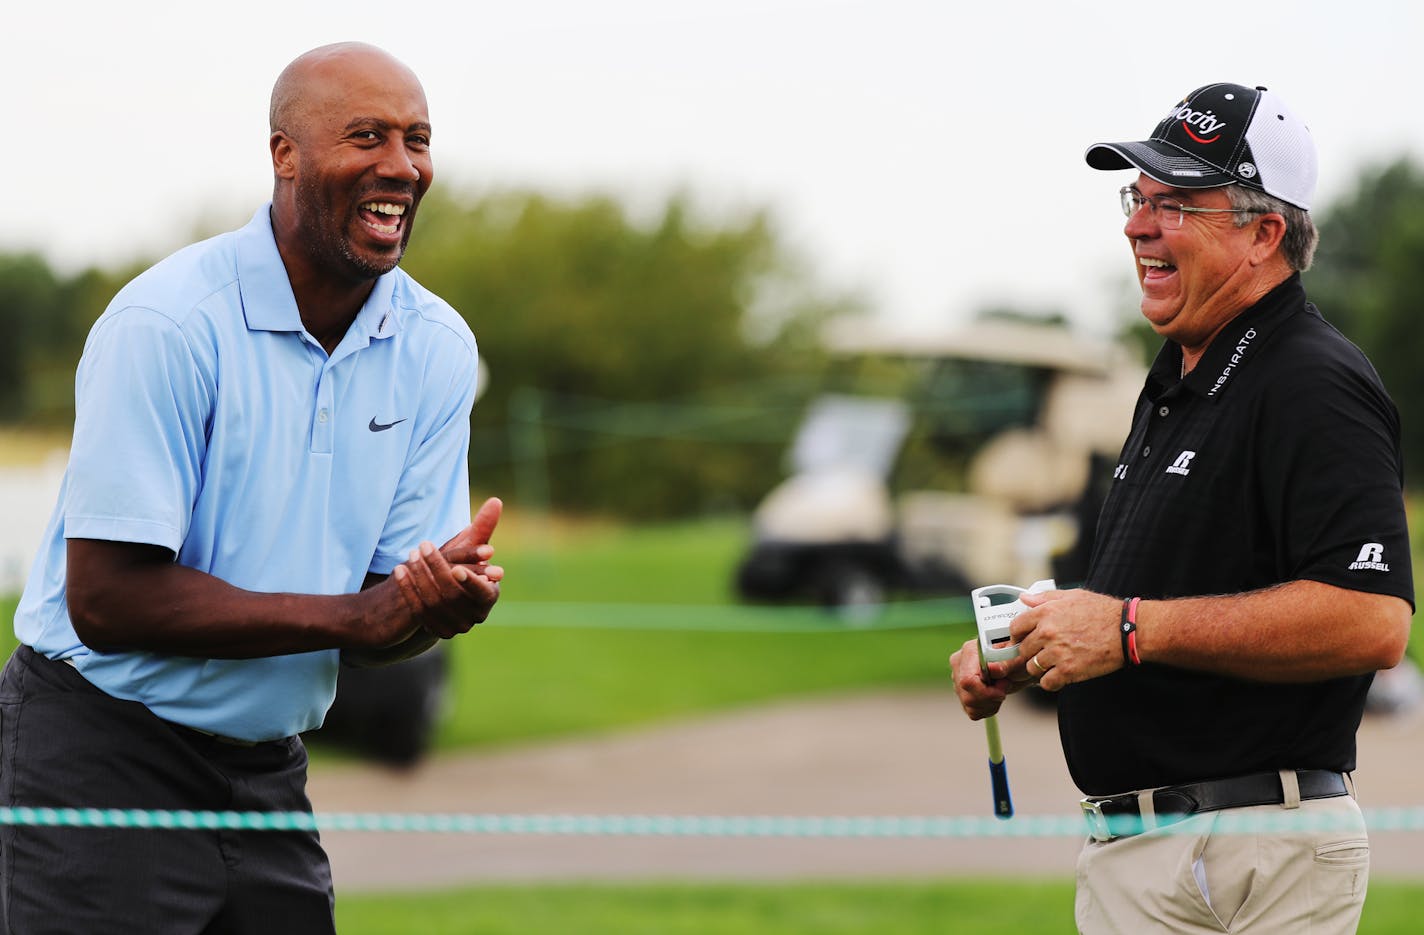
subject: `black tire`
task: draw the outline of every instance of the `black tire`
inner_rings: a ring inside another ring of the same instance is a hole
[[[428,753],[445,704],[448,679],[448,658],[445,645],[440,643],[422,655],[390,666],[366,668],[343,668],[339,674],[336,698],[321,728],[309,736],[317,745],[329,744],[392,766],[412,767]]]
[[[736,573],[735,586],[740,598],[753,601],[771,601],[785,599],[795,592],[802,569],[803,560],[798,550],[792,547],[763,544],[755,547],[739,565]]]
[[[888,598],[888,588],[885,577],[875,568],[864,562],[835,561],[824,567],[818,576],[816,587],[816,598],[820,604],[847,621],[869,621],[879,616]]]

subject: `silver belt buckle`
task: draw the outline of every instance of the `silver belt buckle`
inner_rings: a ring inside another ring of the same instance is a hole
[[[1112,832],[1108,818],[1102,812],[1100,803],[1088,798],[1082,798],[1079,803],[1085,818],[1090,836],[1095,842],[1106,843],[1116,839],[1118,835]]]

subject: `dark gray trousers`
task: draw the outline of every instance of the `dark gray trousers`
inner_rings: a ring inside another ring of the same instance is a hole
[[[241,831],[31,827],[0,825],[0,932],[9,935],[247,935],[321,935],[335,932],[330,868],[316,832]],[[300,738],[240,747],[160,720],[141,704],[112,698],[90,684],[70,665],[54,662],[21,645],[0,674],[0,805],[15,807],[100,808],[241,811],[311,811],[305,791],[307,756]]]

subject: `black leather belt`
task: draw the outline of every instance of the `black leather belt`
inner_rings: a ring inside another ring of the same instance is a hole
[[[240,739],[217,734],[201,729],[169,722],[172,726],[180,728],[184,731],[198,735],[198,738],[223,745],[244,748],[249,748],[258,746],[260,742]]]
[[[1231,808],[1283,804],[1284,796],[1280,776],[1277,772],[1264,772],[1226,779],[1176,785],[1156,789],[1151,796],[1158,826],[1174,823],[1194,814]],[[1083,798],[1080,803],[1093,839],[1103,842],[1149,830],[1143,826],[1138,793],[1127,793],[1115,796]],[[1323,770],[1296,770],[1301,801],[1347,795],[1349,791],[1344,775],[1338,772]]]

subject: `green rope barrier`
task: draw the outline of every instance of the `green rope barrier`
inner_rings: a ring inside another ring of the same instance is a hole
[[[1021,816],[1006,821],[987,816],[699,816],[649,815],[343,813],[217,811],[0,807],[0,826],[188,830],[396,832],[531,835],[799,838],[876,838],[913,839],[1085,837],[1087,832],[1082,815]],[[1283,810],[1267,814],[1224,813],[1216,816],[1213,833],[1238,833],[1345,830],[1354,826],[1347,816],[1305,814]],[[1424,832],[1424,806],[1364,809],[1365,823],[1371,832]],[[1142,831],[1141,819],[1110,819],[1110,829],[1119,835]],[[1183,822],[1156,829],[1164,833],[1201,833],[1195,822]]]

